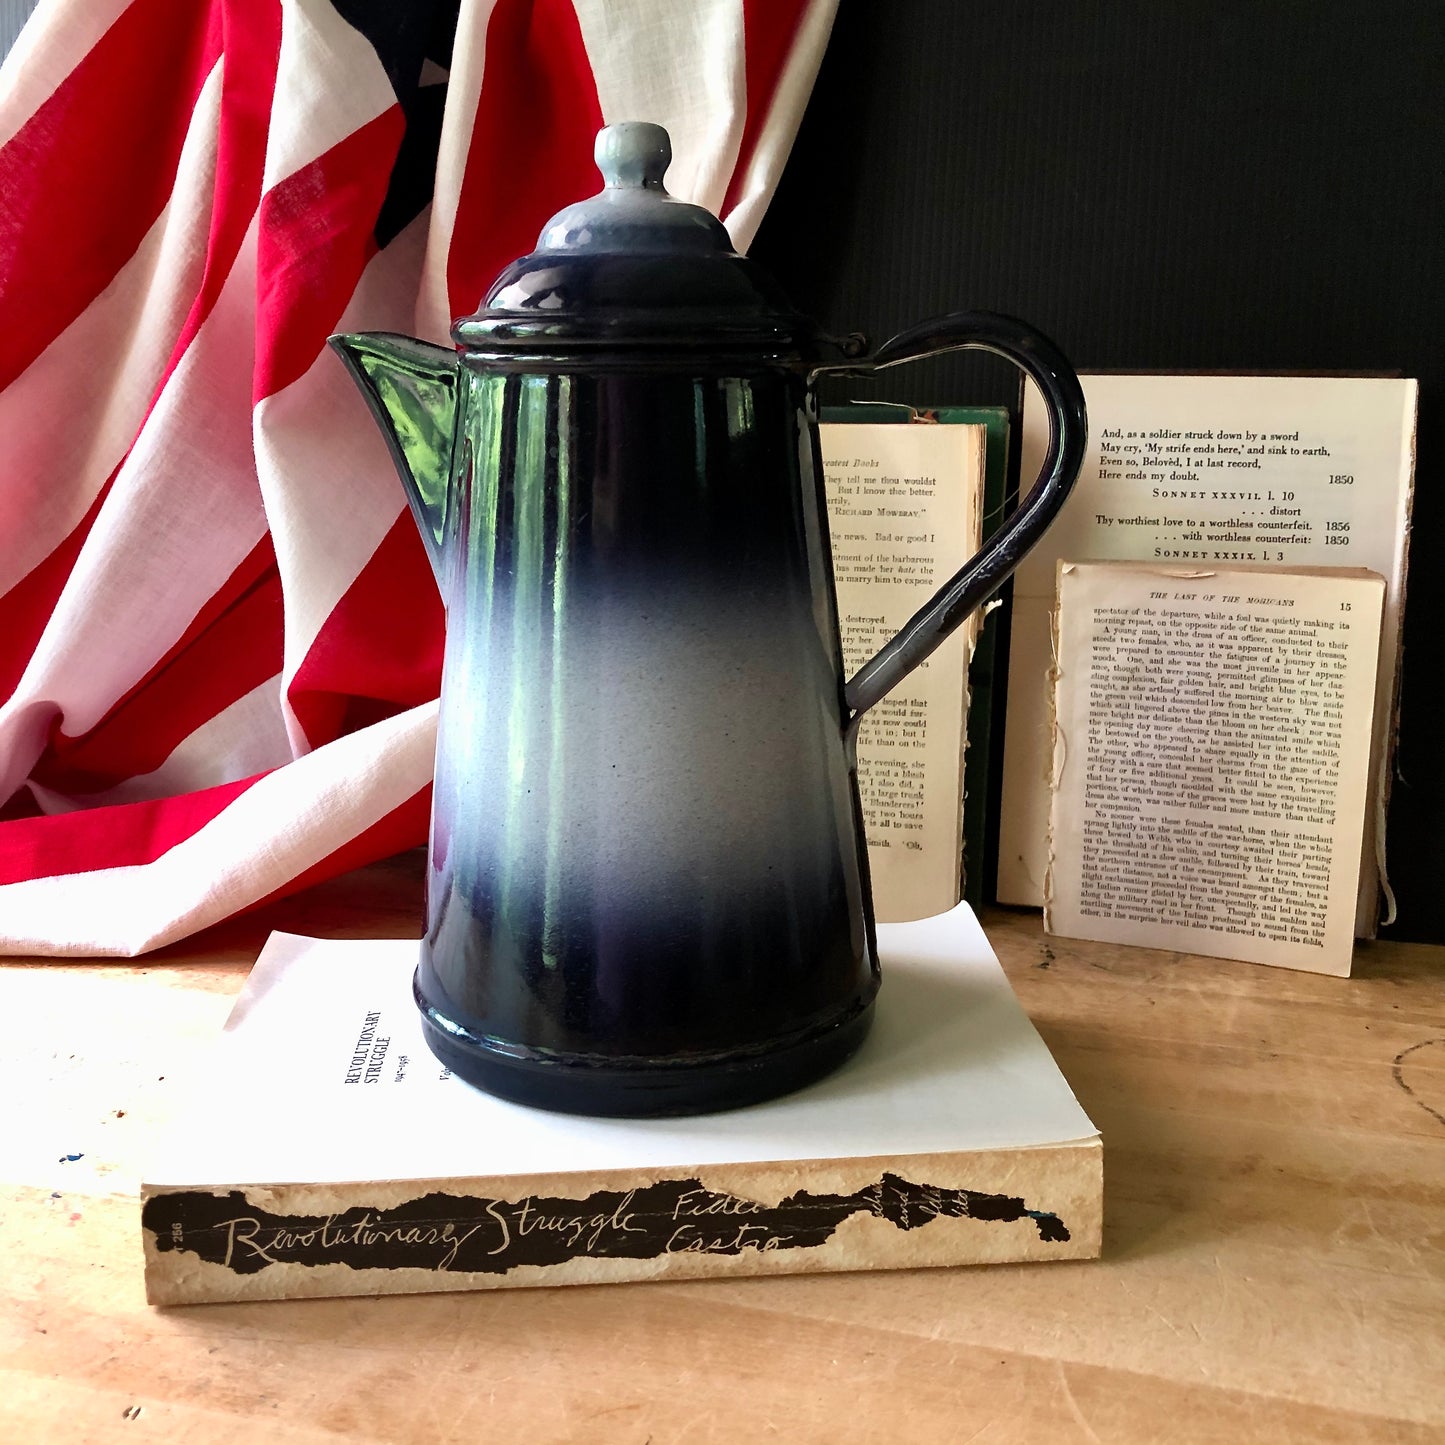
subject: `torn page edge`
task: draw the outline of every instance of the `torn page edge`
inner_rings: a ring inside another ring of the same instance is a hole
[[[1393,762],[1398,756],[1404,644],[1403,626],[1412,535],[1418,441],[1419,386],[1417,381],[1408,406],[1405,425],[1408,435],[1403,461],[1408,479],[1404,487],[1404,505],[1398,554],[1397,594],[1394,600],[1397,633],[1395,655],[1390,661],[1393,667],[1393,690],[1383,728],[1384,736],[1375,791],[1375,860],[1378,888],[1384,900],[1384,915],[1377,920],[1377,927],[1393,925],[1397,916],[1397,902],[1388,876],[1386,827],[1393,780]]]
[[[1045,865],[1042,894],[1043,928],[1045,933],[1052,933],[1052,911],[1054,890],[1055,846],[1055,817],[1067,746],[1059,721],[1058,704],[1058,688],[1061,675],[1060,652],[1061,601],[1064,578],[1074,570],[1074,565],[1060,560],[1057,571],[1054,602],[1050,617],[1047,728],[1050,741],[1048,756],[1050,798],[1045,846]]]
[[[1381,926],[1388,926],[1394,923],[1397,915],[1396,899],[1387,874],[1386,853],[1386,834],[1388,779],[1383,777],[1376,798],[1375,836],[1375,860],[1379,887],[1384,899],[1384,914],[1380,921]],[[1382,772],[1389,772],[1386,767]]]
[[[935,413],[928,410],[921,410],[909,404],[868,399],[852,398],[846,404],[852,406],[887,407],[907,412],[909,423],[936,425],[940,424]]]

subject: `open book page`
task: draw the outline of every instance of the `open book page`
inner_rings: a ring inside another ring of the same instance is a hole
[[[1064,563],[1058,577],[1054,776],[1045,928],[1066,936],[1143,945],[1344,975],[1350,968],[1385,579],[1364,571],[1324,569],[1304,571]]]
[[[1385,615],[1380,642],[1368,818],[1356,911],[1357,933],[1373,935],[1378,898],[1376,851],[1382,844],[1388,749],[1392,738],[1413,464],[1417,383],[1400,379],[1191,375],[1088,375],[1083,378],[1090,418],[1090,448],[1077,487],[1042,543],[1021,565],[1014,580],[997,895],[1000,902],[1039,906],[1043,901],[1051,757],[1049,718],[1050,619],[1056,562],[1115,559],[1219,566],[1247,563],[1368,568],[1386,577]],[[1022,475],[1035,471],[1047,436],[1038,394],[1028,394],[1023,413]]]
[[[874,655],[979,548],[986,428],[977,425],[830,423],[820,429],[845,669],[851,674]],[[904,921],[947,911],[959,898],[968,657],[977,625],[973,618],[863,718],[858,741],[858,768],[877,921]]]

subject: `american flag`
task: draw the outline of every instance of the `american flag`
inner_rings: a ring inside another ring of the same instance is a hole
[[[838,0],[69,0],[44,0],[0,70],[0,699],[0,952],[133,956],[307,884],[426,840],[443,624],[435,583],[381,438],[324,339],[335,330],[388,329],[444,341],[452,318],[472,311],[502,265],[530,249],[549,214],[599,188],[590,152],[602,124],[637,118],[666,124],[674,142],[668,190],[717,212],[744,250],[774,189],[819,65]]]

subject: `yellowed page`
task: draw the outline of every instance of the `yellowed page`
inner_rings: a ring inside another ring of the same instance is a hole
[[[1066,936],[1171,949],[1342,975],[1350,971],[1384,578],[1359,571],[1208,570],[1107,563],[1059,565],[1054,770],[1046,929]]]
[[[820,427],[840,622],[846,667],[850,675],[873,656],[979,548],[986,429],[976,425],[837,423]],[[863,718],[858,743],[858,765],[877,921],[905,921],[944,912],[959,900],[967,666],[976,627],[971,620]]]
[[[1049,533],[1016,573],[1011,627],[997,895],[1000,902],[1038,906],[1043,902],[1051,749],[1048,727],[1049,624],[1056,562],[1112,559],[1222,565],[1265,563],[1304,566],[1366,567],[1388,580],[1378,670],[1370,804],[1355,924],[1360,935],[1373,934],[1378,896],[1376,849],[1388,786],[1387,763],[1396,681],[1413,463],[1417,383],[1401,379],[1176,375],[1085,375],[1091,441],[1079,483]],[[1046,439],[1046,422],[1036,391],[1024,404],[1021,451],[1023,476],[1036,471]]]

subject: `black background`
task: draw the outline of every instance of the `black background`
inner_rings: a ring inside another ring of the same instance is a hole
[[[1389,869],[1400,912],[1387,937],[1445,942],[1445,843],[1437,826],[1445,778],[1436,742],[1442,710],[1437,638],[1445,579],[1445,512],[1436,482],[1442,456],[1441,223],[1445,215],[1445,8],[1432,0],[1242,4],[1006,3],[1002,0],[842,0],[829,48],[780,188],[751,250],[801,306],[838,334],[862,329],[874,343],[926,316],[967,307],[1015,312],[1054,338],[1080,369],[1395,372],[1421,379],[1414,528],[1407,590],[1400,740],[1388,830]],[[866,396],[929,403],[1015,401],[1016,379],[1004,365],[954,356],[867,384]]]

